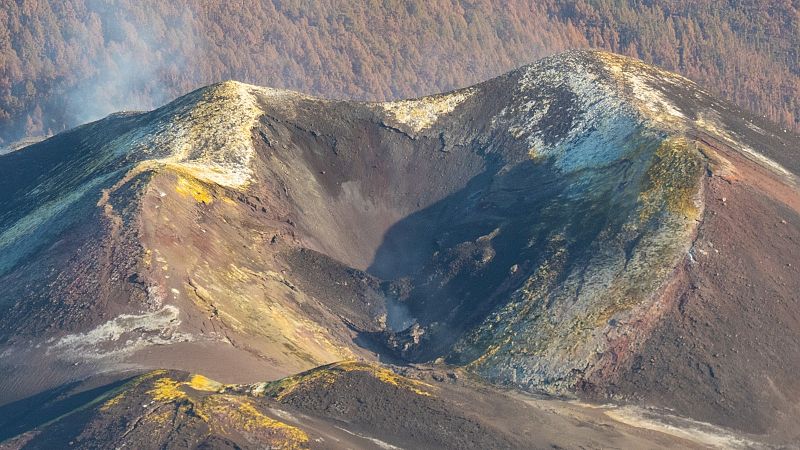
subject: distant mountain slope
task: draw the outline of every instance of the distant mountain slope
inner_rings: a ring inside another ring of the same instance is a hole
[[[543,56],[572,48],[594,47],[631,55],[683,74],[716,93],[796,131],[800,120],[800,33],[797,3],[780,0],[762,2],[566,0],[492,2],[488,1],[366,2],[263,0],[234,6],[228,2],[191,2],[76,0],[61,1],[17,0],[4,3],[0,11],[0,146],[22,137],[54,133],[121,109],[150,109],[198,87],[226,79],[292,89],[328,97],[382,100],[441,92],[481,81]]]
[[[468,88],[422,98],[380,103],[329,100],[231,81],[205,87],[149,112],[116,114],[0,157],[0,403],[30,404],[24,399],[82,379],[134,369],[176,369],[204,374],[225,383],[253,383],[285,376],[333,362],[351,359],[452,367],[495,384],[552,395],[653,406],[780,444],[797,439],[800,350],[800,209],[798,137],[708,94],[686,78],[617,54],[571,50]],[[314,406],[316,392],[298,403]]]

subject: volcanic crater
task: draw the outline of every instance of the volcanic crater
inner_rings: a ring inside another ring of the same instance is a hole
[[[467,89],[418,99],[370,103],[318,99],[291,92],[226,82],[204,88],[151,112],[113,115],[0,158],[0,282],[5,287],[1,332],[4,403],[110,369],[170,368],[202,373],[226,383],[254,383],[349,359],[460,368],[492,383],[551,395],[643,403],[744,432],[790,439],[800,385],[793,376],[800,370],[800,275],[800,206],[797,138],[716,99],[686,79],[619,55],[585,51],[561,54]]]

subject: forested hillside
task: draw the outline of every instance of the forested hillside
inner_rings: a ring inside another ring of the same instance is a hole
[[[51,134],[120,109],[148,109],[198,86],[225,79],[293,89],[324,96],[379,100],[419,95],[472,84],[538,58],[570,48],[595,47],[632,55],[684,74],[717,93],[789,127],[800,130],[800,38],[797,0],[740,1],[684,0],[513,0],[501,3],[488,0],[370,1],[362,2],[291,0],[226,1],[86,0],[3,0],[0,10],[0,145],[30,135]]]

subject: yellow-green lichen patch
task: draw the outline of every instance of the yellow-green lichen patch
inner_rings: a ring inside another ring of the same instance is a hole
[[[104,402],[100,409],[102,411],[107,411],[121,403],[121,401],[126,397],[126,393],[127,392],[123,391]]]
[[[432,386],[426,383],[405,377],[403,377],[388,369],[376,366],[367,366],[372,375],[384,383],[408,390],[418,395],[425,396],[432,396],[431,390]],[[348,370],[365,370],[362,368],[358,368],[352,367]]]
[[[152,409],[145,418],[149,422],[154,423],[160,426],[169,426],[173,421],[174,416],[179,415],[183,415],[196,418],[204,422],[209,422],[208,416],[204,411],[201,405],[201,399],[197,399],[189,395],[185,388],[191,383],[187,382],[180,382],[169,376],[163,376],[154,381],[153,386],[147,393],[151,397],[153,401],[163,405],[167,405],[171,404],[176,406],[165,409],[159,408]]]
[[[332,385],[348,373],[355,372],[360,372],[368,374],[381,382],[398,388],[407,390],[421,396],[432,396],[433,386],[420,381],[401,376],[386,368],[375,365],[353,361],[343,361],[314,369],[303,373],[276,381],[255,386],[252,392],[256,395],[264,395],[273,397],[280,401],[293,393],[306,387],[327,387]]]
[[[176,400],[188,398],[187,387],[196,391],[209,392],[218,392],[225,388],[223,384],[210,379],[202,375],[196,374],[190,377],[188,381],[178,381],[168,376],[164,376],[156,380],[153,385],[153,388],[148,391],[154,401],[170,402]]]
[[[309,440],[307,433],[300,429],[268,416],[256,407],[251,399],[228,395],[214,395],[204,399],[201,405],[202,412],[207,415],[213,427],[224,432],[234,431],[245,434],[266,447],[277,449],[296,449],[307,448]]]
[[[698,217],[699,209],[694,198],[698,188],[698,181],[703,169],[702,159],[697,149],[684,138],[680,137],[665,140],[655,152],[654,161],[646,174],[646,186],[638,198],[641,205],[640,214],[640,221],[645,222],[660,210],[665,209],[669,212],[693,220]]]
[[[117,389],[110,394],[110,398],[104,402],[100,409],[102,411],[107,411],[118,405],[124,400],[128,393],[130,391],[136,388],[146,381],[158,376],[162,375],[167,372],[163,370],[156,370],[140,375]]]
[[[624,226],[628,231],[639,235],[638,243],[628,257],[623,269],[610,280],[601,301],[595,301],[585,314],[574,317],[568,328],[574,333],[577,340],[585,338],[595,330],[607,326],[608,322],[622,314],[629,314],[639,307],[645,307],[672,272],[676,264],[688,248],[692,232],[701,213],[701,204],[697,196],[700,189],[700,181],[704,168],[703,158],[694,144],[683,137],[673,137],[663,141],[656,151],[652,162],[645,175],[643,188],[638,197],[638,216]],[[660,218],[658,224],[647,224],[656,217]]]
[[[254,390],[254,394],[271,396],[276,398],[282,400],[301,386],[312,384],[322,384],[326,386],[333,384],[336,380],[336,376],[334,372],[323,368],[321,369],[314,369],[310,371],[273,382],[257,386]]]
[[[143,420],[156,427],[156,432],[162,432],[181,423],[203,423],[212,433],[243,436],[247,441],[267,448],[282,449],[299,449],[306,448],[310,438],[303,430],[269,416],[259,408],[254,399],[242,395],[221,393],[225,386],[201,375],[193,375],[186,381],[179,381],[172,377],[162,374],[147,392],[157,404],[146,412]]]
[[[645,314],[654,296],[670,275],[687,250],[703,206],[697,196],[701,188],[700,181],[704,168],[703,159],[695,144],[682,137],[674,137],[663,141],[656,151],[652,162],[645,175],[643,188],[638,198],[638,216],[624,226],[627,230],[639,236],[637,244],[628,256],[623,268],[611,279],[601,300],[593,302],[586,312],[573,318],[568,328],[574,333],[575,342],[586,338],[597,330],[605,327],[613,319],[628,316]],[[660,218],[657,224],[647,223],[656,217]]]

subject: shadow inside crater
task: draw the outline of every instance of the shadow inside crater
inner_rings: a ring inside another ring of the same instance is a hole
[[[409,318],[388,318],[397,322],[411,319],[416,325],[398,333],[388,333],[389,348],[407,360],[415,362],[431,361],[441,357],[453,358],[452,347],[462,337],[509,301],[513,293],[535,278],[537,270],[557,258],[559,267],[552,267],[551,287],[569,276],[587,271],[589,260],[605,241],[626,238],[622,228],[636,211],[637,199],[645,179],[645,174],[659,141],[646,139],[638,141],[631,154],[641,156],[635,159],[624,158],[605,166],[569,173],[559,170],[550,160],[540,161],[526,160],[508,168],[498,163],[488,165],[488,169],[471,179],[464,188],[394,224],[386,233],[367,272],[384,280],[402,280],[405,289],[386,296],[402,304]],[[452,363],[470,363],[459,356]],[[379,336],[365,337],[373,341]]]

